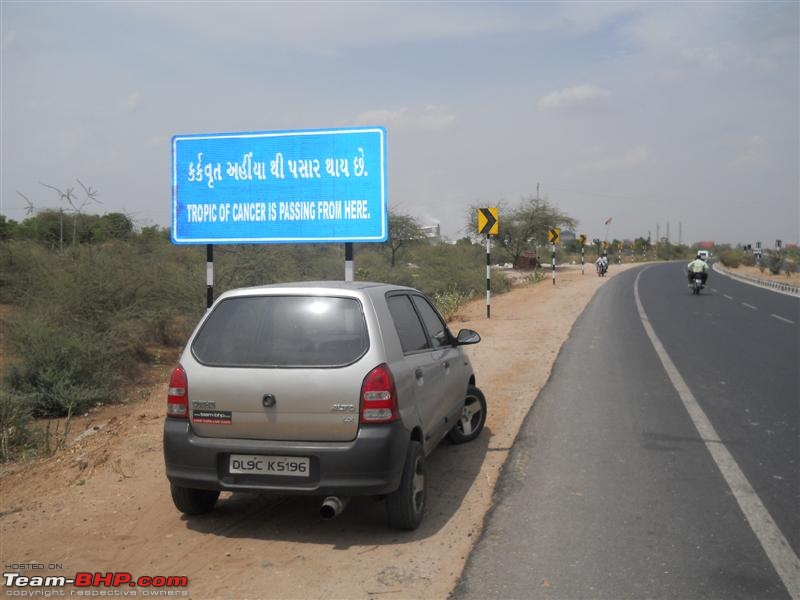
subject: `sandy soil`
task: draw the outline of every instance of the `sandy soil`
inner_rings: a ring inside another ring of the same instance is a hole
[[[487,397],[489,409],[486,430],[475,442],[457,447],[444,442],[428,459],[429,506],[425,520],[417,532],[405,533],[387,529],[383,502],[355,498],[341,516],[329,522],[320,519],[318,499],[223,494],[215,513],[201,518],[184,518],[173,508],[163,471],[161,435],[166,389],[163,383],[131,404],[101,409],[72,423],[74,438],[68,449],[47,460],[5,469],[0,480],[0,557],[3,563],[41,563],[46,569],[32,573],[70,576],[79,571],[99,572],[124,571],[135,576],[173,575],[189,577],[188,597],[201,598],[446,598],[455,584],[492,501],[495,482],[522,421],[546,381],[557,354],[572,325],[598,287],[606,283],[588,270],[582,277],[579,269],[558,273],[556,287],[549,280],[492,298],[492,319],[486,320],[484,300],[471,303],[453,321],[451,328],[470,327],[482,334],[482,343],[469,348],[479,385]],[[610,277],[632,265],[611,266]]]

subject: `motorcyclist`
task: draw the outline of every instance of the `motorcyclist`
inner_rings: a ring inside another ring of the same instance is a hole
[[[699,252],[695,259],[687,265],[688,273],[688,279],[689,285],[691,285],[695,276],[699,275],[701,279],[703,286],[705,286],[708,276],[708,271],[709,267],[706,261],[702,259],[702,255]]]
[[[606,251],[603,251],[596,261],[596,266],[598,273],[605,273],[608,268],[608,259]]]

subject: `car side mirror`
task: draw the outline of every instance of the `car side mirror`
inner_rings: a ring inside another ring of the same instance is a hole
[[[457,340],[458,345],[464,345],[475,344],[481,341],[481,337],[476,331],[469,329],[461,329],[457,336]]]

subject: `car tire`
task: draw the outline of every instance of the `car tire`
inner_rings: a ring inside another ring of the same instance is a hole
[[[468,388],[467,393],[459,420],[448,434],[448,438],[452,443],[457,444],[465,443],[476,439],[480,434],[485,424],[487,412],[487,406],[485,398],[480,389],[471,385]]]
[[[213,510],[220,494],[219,490],[207,490],[187,488],[170,484],[172,500],[175,506],[179,511],[187,515],[197,515],[209,513]]]
[[[424,452],[421,443],[412,440],[409,444],[403,469],[400,486],[396,491],[388,495],[386,501],[388,521],[391,527],[404,530],[415,530],[421,522],[424,514],[426,502],[426,469]]]

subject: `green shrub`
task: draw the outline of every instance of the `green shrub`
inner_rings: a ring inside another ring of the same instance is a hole
[[[723,251],[720,255],[720,260],[725,267],[732,268],[738,268],[742,261],[743,252],[740,250],[729,249]]]
[[[526,277],[527,283],[531,284],[535,284],[545,280],[547,277],[546,273],[540,269],[536,269],[530,274]]]
[[[444,292],[438,292],[432,295],[432,299],[440,313],[446,321],[450,321],[455,314],[468,298],[465,293],[454,288]]]
[[[11,389],[30,398],[36,416],[61,416],[80,411],[95,403],[120,401],[118,390],[123,383],[135,379],[142,364],[150,359],[150,346],[183,342],[190,328],[202,313],[205,297],[202,255],[197,249],[172,248],[167,241],[135,243],[116,240],[96,245],[80,245],[61,251],[54,251],[29,242],[20,247],[18,263],[26,265],[26,274],[17,278],[12,275],[13,299],[18,303],[21,315],[8,325],[8,339],[15,357],[3,377]]]
[[[452,290],[458,290],[468,298],[474,297],[486,290],[485,250],[479,246],[447,245],[432,245],[422,244],[414,249],[413,262],[419,266],[414,278],[414,286],[430,296],[445,293]],[[503,273],[491,272],[491,288],[494,293],[502,293],[510,289],[511,285]]]
[[[25,395],[29,400],[32,413],[37,416],[60,416],[81,411],[95,403],[109,400],[115,383],[121,381],[113,369],[118,361],[103,346],[102,340],[92,335],[82,335],[57,323],[49,323],[41,319],[35,318],[12,324],[8,327],[16,361],[7,369],[6,382],[15,392]]]
[[[771,274],[775,275],[779,275],[783,266],[783,257],[778,253],[776,252],[769,255],[766,259],[766,264]]]

